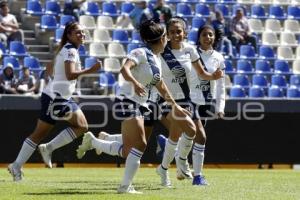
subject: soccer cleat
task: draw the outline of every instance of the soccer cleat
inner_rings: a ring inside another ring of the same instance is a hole
[[[180,159],[179,156],[175,156],[177,171],[177,179],[180,180],[187,179],[191,179],[193,178],[192,173],[189,167],[189,163],[188,163],[187,159]]]
[[[82,140],[82,144],[78,146],[77,153],[77,158],[80,159],[85,155],[86,151],[90,150],[91,148],[92,150],[92,139],[94,139],[95,138],[93,134],[90,132],[86,132],[88,133],[85,133]]]
[[[169,176],[168,170],[163,169],[161,165],[159,165],[156,169],[157,174],[161,177],[161,185],[165,187],[171,187],[171,182]]]
[[[209,185],[206,180],[204,176],[200,175],[198,175],[194,177],[193,180],[192,184],[194,185],[201,186],[205,186]]]
[[[117,193],[122,194],[126,193],[131,194],[142,194],[142,192],[140,192],[136,191],[132,185],[120,185],[120,186],[117,191]]]
[[[157,136],[157,145],[156,152],[157,158],[158,156],[161,160],[163,157],[164,152],[167,139],[164,135],[161,134]]]
[[[52,163],[51,159],[52,155],[52,152],[51,152],[47,149],[46,144],[40,144],[38,147],[40,153],[44,162],[48,168],[52,168]]]
[[[12,163],[8,165],[8,170],[11,175],[12,175],[13,179],[13,181],[17,182],[22,180],[23,178],[23,172],[21,168],[17,167],[16,167],[14,163]]]
[[[97,138],[102,140],[106,140],[104,139],[110,134],[108,134],[105,132],[101,131],[98,135],[98,137]],[[97,155],[99,155],[103,152],[101,150],[97,149],[95,149]]]

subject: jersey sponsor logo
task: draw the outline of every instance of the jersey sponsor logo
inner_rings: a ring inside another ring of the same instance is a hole
[[[179,78],[185,75],[185,69],[183,67],[179,66],[176,66],[171,69],[171,70],[173,74],[176,78]]]
[[[185,81],[186,77],[176,77],[178,78],[173,78],[172,81],[172,83],[177,83],[181,84]]]

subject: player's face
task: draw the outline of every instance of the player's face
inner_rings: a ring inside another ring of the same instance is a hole
[[[171,25],[170,26],[168,32],[168,39],[169,39],[171,43],[176,43],[174,44],[181,43],[185,38],[186,34],[183,27],[181,23],[175,23]]]
[[[209,28],[206,28],[201,32],[200,37],[200,44],[201,48],[205,49],[203,50],[210,49],[211,49],[213,45],[215,39],[215,35],[213,31]]]
[[[76,25],[74,29],[73,29],[69,35],[69,38],[70,42],[74,44],[80,46],[78,45],[83,44],[85,38],[85,34],[83,29],[80,25]]]

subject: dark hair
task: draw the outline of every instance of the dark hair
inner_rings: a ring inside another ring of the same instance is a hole
[[[77,25],[79,25],[78,22],[74,21],[69,21],[71,22],[66,23],[64,31],[57,51],[57,54],[68,41],[68,34],[69,34],[74,30]]]
[[[204,29],[209,29],[213,31],[215,37],[214,42],[212,46],[213,46],[213,50],[214,49],[217,47],[218,41],[222,39],[221,37],[222,37],[221,35],[217,34],[216,33],[215,29],[210,25],[206,25],[208,24],[201,26],[198,31],[197,38],[197,43],[195,44],[199,45],[200,43],[200,36],[203,30],[204,32]]]
[[[187,24],[185,19],[181,17],[177,16],[170,18],[167,23],[166,25],[167,31],[169,30],[170,26],[176,23],[180,23],[182,26],[185,32],[187,28]]]
[[[160,23],[153,19],[151,19],[143,22],[140,26],[140,32],[141,38],[145,43],[152,44],[156,43],[162,37],[165,32],[165,30],[164,26],[160,24]]]
[[[6,6],[8,6],[8,5],[7,1],[1,1],[0,4],[0,8],[2,8]]]

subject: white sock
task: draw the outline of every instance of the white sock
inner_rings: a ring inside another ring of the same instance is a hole
[[[27,161],[33,153],[35,151],[37,144],[34,143],[31,139],[27,138],[26,138],[16,159],[14,163],[18,166],[16,167],[22,167],[23,164],[27,162]]]
[[[136,173],[138,168],[139,168],[140,164],[140,160],[143,154],[144,153],[134,148],[131,148],[130,152],[127,157],[125,165],[125,170],[123,178],[121,185],[130,185],[132,182],[133,178]]]
[[[202,144],[195,143],[193,147],[193,151],[192,158],[193,162],[194,176],[201,175],[204,161],[204,157],[205,145],[200,145]]]
[[[94,148],[99,150],[110,155],[114,155],[113,156],[117,155],[121,157],[122,157],[122,150],[123,144],[117,141],[109,141],[98,139],[93,139],[92,141],[92,145]]]
[[[113,135],[109,135],[106,137],[105,138],[106,141],[116,141],[122,144],[123,144],[122,135],[123,134],[111,134]]]
[[[162,161],[162,165],[161,163],[163,169],[168,169],[168,168],[170,164],[174,158],[176,150],[177,144],[177,143],[173,141],[169,138],[168,139],[166,142],[165,148]]]
[[[187,157],[188,155],[191,150],[193,143],[193,139],[195,138],[187,136],[185,133],[183,133],[179,142],[178,143],[178,152],[179,158],[183,159],[187,159]]]
[[[76,135],[74,132],[71,128],[67,128],[62,131],[53,139],[48,143],[46,145],[47,150],[51,151],[51,152],[71,142],[78,137]]]

